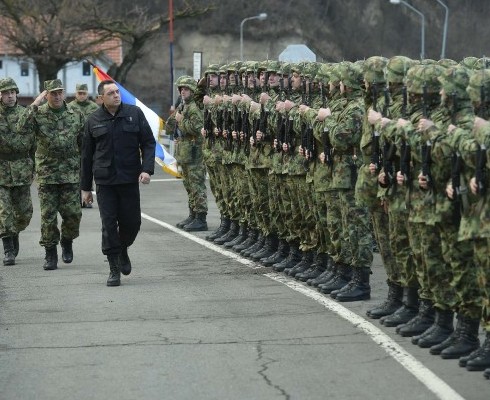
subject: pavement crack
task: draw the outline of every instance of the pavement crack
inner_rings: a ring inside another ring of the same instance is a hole
[[[256,349],[257,349],[258,356],[256,360],[261,363],[260,365],[261,369],[257,372],[263,379],[267,385],[273,388],[279,392],[285,399],[289,400],[291,397],[285,390],[278,385],[273,384],[270,378],[268,377],[267,373],[270,364],[277,362],[277,360],[269,358],[264,357],[264,351],[261,342],[258,342]]]

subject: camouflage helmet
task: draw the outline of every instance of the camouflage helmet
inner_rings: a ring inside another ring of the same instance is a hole
[[[228,65],[224,64],[225,65],[220,66],[218,70],[218,74],[220,75],[223,74],[227,74],[228,72]]]
[[[281,63],[280,67],[277,72],[280,75],[289,75],[290,73],[291,68],[291,64],[287,62],[282,62],[284,63]]]
[[[206,69],[204,73],[205,73],[205,75],[209,74],[213,74],[218,75],[219,67],[219,65],[217,64],[210,64]]]
[[[406,85],[409,92],[417,94],[423,94],[425,85],[427,93],[439,93],[441,86],[438,77],[444,72],[444,68],[436,64],[420,64],[412,67],[407,71]]]
[[[227,67],[227,71],[230,72],[238,72],[242,64],[241,61],[236,61],[229,63]]]
[[[255,61],[249,61],[245,63],[245,71],[248,73],[257,73],[259,68],[259,62]]]
[[[12,78],[7,77],[7,78],[0,79],[0,92],[2,92],[10,90],[15,90],[18,95],[19,91],[19,90],[15,82]]]
[[[361,89],[363,82],[363,72],[362,68],[359,64],[348,62],[344,62],[339,66],[340,79],[345,86],[355,89]]]
[[[490,59],[486,57],[482,57],[476,61],[471,69],[475,70],[488,69],[490,68]]]
[[[471,76],[469,80],[468,86],[466,90],[472,102],[479,103],[481,102],[482,98],[487,102],[490,102],[490,69],[481,69],[481,70],[474,72]]]
[[[335,85],[339,84],[341,80],[341,76],[340,72],[341,66],[343,63],[342,61],[341,63],[337,63],[330,66],[329,71],[329,83],[331,83]]]
[[[281,68],[281,62],[272,60],[268,62],[267,68],[267,72],[273,72],[278,73],[278,72]]]
[[[331,66],[327,63],[319,63],[319,67],[316,74],[315,79],[318,82],[322,82],[325,84],[327,84],[329,80],[330,71],[329,67]]]
[[[303,76],[306,78],[313,79],[315,76],[317,72],[319,67],[319,63],[315,62],[308,62],[310,63],[306,63],[303,69]]]
[[[458,63],[451,59],[445,58],[437,61],[437,64],[442,66],[446,68],[452,67],[458,65]]]
[[[301,64],[297,63],[291,63],[290,66],[290,73],[296,73],[301,75],[302,74],[302,70],[303,66]]]
[[[451,96],[455,95],[458,99],[468,99],[469,96],[466,90],[469,83],[470,74],[468,69],[461,66],[456,66],[445,69],[438,79],[441,85],[447,96]]]
[[[461,60],[459,64],[469,69],[474,69],[478,61],[478,59],[477,57],[469,56]]]
[[[257,71],[259,72],[266,71],[268,66],[269,61],[267,60],[263,60],[265,61],[258,62],[258,66]]]
[[[386,68],[388,61],[385,57],[379,56],[373,56],[364,61],[364,79],[369,83],[382,83],[386,82]]]
[[[180,91],[180,88],[184,87],[189,89],[194,92],[195,92],[197,88],[197,84],[193,77],[185,75],[178,78],[175,84],[178,88]]]
[[[410,67],[416,64],[416,61],[404,56],[395,56],[389,59],[386,70],[387,71],[386,76],[388,82],[393,83],[403,83],[408,70]]]

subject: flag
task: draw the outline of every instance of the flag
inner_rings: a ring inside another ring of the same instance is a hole
[[[159,132],[163,129],[164,123],[163,119],[159,117],[156,113],[141,102],[120,84],[112,79],[109,75],[98,67],[94,65],[93,67],[93,71],[96,77],[99,81],[108,80],[113,80],[118,87],[121,95],[121,99],[123,103],[138,106],[144,114],[150,126],[156,141],[155,156],[155,160],[162,168],[165,172],[175,177],[181,178],[181,176],[177,168],[177,161],[166,149],[159,141]]]

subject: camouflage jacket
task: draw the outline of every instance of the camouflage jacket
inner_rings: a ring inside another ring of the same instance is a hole
[[[25,108],[17,104],[12,107],[5,107],[0,102],[0,185],[8,187],[26,185],[30,185],[32,181],[34,168],[33,156],[35,148],[35,144],[34,135],[25,131],[17,131],[16,127],[16,123],[22,114],[28,112]]]
[[[201,134],[201,130],[203,126],[203,111],[200,109],[195,101],[191,100],[189,103],[185,103],[181,112],[183,117],[180,123],[178,123],[178,129],[180,129],[181,135],[177,144],[176,157],[177,161],[182,164],[194,163],[195,162],[203,157],[202,151],[202,147],[204,139]]]
[[[83,102],[78,102],[76,99],[68,103],[68,107],[72,109],[76,109],[80,111],[85,117],[88,117],[92,112],[96,111],[99,107],[96,103],[90,100],[87,100]]]
[[[17,124],[18,130],[35,133],[36,142],[35,164],[36,180],[41,184],[80,183],[80,155],[85,119],[84,115],[79,110],[69,109],[64,103],[64,108],[54,112],[47,103],[38,107],[29,105],[27,113],[23,113]]]

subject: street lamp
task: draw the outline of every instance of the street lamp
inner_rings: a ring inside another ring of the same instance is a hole
[[[241,21],[240,28],[240,60],[243,61],[243,26],[245,22],[251,20],[255,19],[264,20],[267,18],[267,14],[266,13],[262,13],[256,16],[246,18]]]
[[[445,59],[446,42],[448,23],[448,18],[449,10],[446,4],[444,3],[440,0],[436,0],[445,10],[445,16],[443,32],[442,46],[441,55],[441,59]]]
[[[405,1],[403,0],[390,0],[391,5],[392,4],[396,4],[397,5],[401,3],[416,13],[421,17],[421,53],[420,55],[421,59],[425,59],[425,18],[424,14],[414,7]]]

